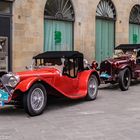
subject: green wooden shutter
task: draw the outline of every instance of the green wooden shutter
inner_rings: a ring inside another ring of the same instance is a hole
[[[72,28],[73,24],[72,22],[61,21],[51,20],[45,20],[44,23],[44,51],[65,51],[72,50],[73,46],[72,48],[73,42],[73,32],[72,34],[73,26]]]
[[[114,21],[103,20],[101,19],[96,19],[96,55],[95,53],[96,57],[96,61],[100,63],[103,60],[107,58],[112,56],[113,55],[114,47]]]
[[[140,25],[134,24],[129,24],[129,43],[132,44],[139,44],[140,42]]]

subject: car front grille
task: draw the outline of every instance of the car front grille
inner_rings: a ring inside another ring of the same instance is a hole
[[[100,65],[100,73],[105,73],[111,75],[112,67],[111,63],[110,63],[107,61],[103,61]]]

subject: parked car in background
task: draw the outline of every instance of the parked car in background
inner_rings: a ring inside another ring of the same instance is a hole
[[[44,110],[46,106],[49,95],[62,96],[72,99],[86,98],[88,100],[95,100],[98,92],[98,86],[100,83],[99,75],[95,69],[88,69],[84,68],[83,54],[77,51],[55,51],[53,52],[46,52],[39,54],[33,58],[33,64],[29,67],[27,71],[12,73],[10,72],[6,74],[4,73],[1,74],[0,83],[0,105],[4,107],[4,103],[10,104],[11,101],[23,101],[23,105],[25,110],[29,115],[33,116],[40,115]]]
[[[109,58],[101,62],[100,67],[100,74],[101,82],[107,84],[105,83],[110,83],[114,84],[115,83],[119,83],[119,86],[122,91],[124,91],[128,90],[129,87],[131,82],[131,79],[136,79],[140,77],[140,44],[122,44],[115,48],[115,55],[111,58]]]

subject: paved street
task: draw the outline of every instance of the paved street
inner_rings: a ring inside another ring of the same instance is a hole
[[[140,82],[133,84],[130,88],[130,90],[125,92],[121,92],[118,86],[104,85],[100,88],[97,100],[88,102],[89,101],[78,100],[80,101],[58,100],[52,100],[49,104],[46,110],[43,115],[36,117],[30,117],[24,113],[24,110],[20,109],[16,109],[12,107],[3,108],[0,112],[0,140],[61,140],[140,140]]]

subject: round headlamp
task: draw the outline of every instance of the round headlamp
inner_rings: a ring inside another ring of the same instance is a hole
[[[14,87],[18,84],[20,80],[18,76],[11,76],[9,79],[8,84],[10,87]]]

